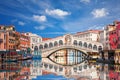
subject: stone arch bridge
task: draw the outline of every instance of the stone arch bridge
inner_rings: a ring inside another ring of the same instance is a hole
[[[60,49],[67,48],[71,48],[79,50],[87,54],[87,52],[98,52],[100,47],[102,50],[103,46],[101,43],[93,41],[82,39],[79,38],[74,36],[75,35],[67,34],[65,35],[58,37],[54,38],[44,41],[43,41],[40,43],[34,46],[34,50],[41,51],[42,53],[42,57],[46,57],[52,53],[53,52]]]

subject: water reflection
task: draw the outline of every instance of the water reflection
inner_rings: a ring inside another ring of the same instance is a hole
[[[88,56],[83,52],[79,50],[67,48],[63,48],[65,49],[61,49],[57,51],[56,51],[49,55],[49,59],[55,63],[66,66],[70,66],[79,64],[86,60]]]
[[[58,79],[65,80],[69,79],[80,80],[120,80],[120,65],[116,65],[108,64],[98,63],[91,61],[86,61],[78,65],[74,66],[65,66],[56,64],[48,61],[47,58],[43,58],[42,61],[38,60],[29,60],[17,62],[10,62],[0,63],[0,80],[54,80]]]

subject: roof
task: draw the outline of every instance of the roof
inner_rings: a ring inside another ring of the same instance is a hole
[[[42,41],[50,40],[52,38],[42,38]]]
[[[77,34],[81,34],[88,33],[98,33],[102,30],[88,30],[81,32],[77,32]]]

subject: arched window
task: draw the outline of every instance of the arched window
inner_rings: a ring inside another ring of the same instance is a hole
[[[87,47],[87,43],[85,41],[84,46],[86,49]]]
[[[45,42],[44,48],[48,48],[48,44],[46,43]]]
[[[53,65],[51,64],[49,64],[49,68],[52,69],[53,67]]]
[[[49,44],[49,48],[53,47],[53,43],[50,42]]]
[[[92,49],[92,44],[89,44],[88,47],[90,49]]]
[[[61,40],[59,40],[59,45],[63,45],[63,41]]]
[[[80,40],[79,45],[80,46],[82,47],[82,42]]]
[[[58,44],[56,40],[54,43],[54,46],[58,46]]]
[[[79,71],[83,70],[82,69],[82,66],[79,66]]]
[[[102,51],[102,46],[99,46],[98,49],[100,51]]]
[[[75,67],[73,69],[75,73],[77,71],[77,67]]]
[[[95,44],[93,47],[93,50],[97,50],[97,46]]]
[[[40,44],[39,49],[43,49],[43,45],[41,45]]]
[[[77,40],[74,40],[74,43],[72,44],[77,45]]]
[[[58,67],[56,66],[54,66],[55,71],[57,71]]]
[[[34,48],[35,51],[38,51],[38,47],[36,45]]]
[[[61,67],[59,67],[59,71],[63,71],[63,68]]]
[[[44,63],[44,67],[47,68],[48,68],[48,64]]]

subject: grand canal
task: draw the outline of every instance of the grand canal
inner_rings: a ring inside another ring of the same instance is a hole
[[[8,62],[0,63],[0,80],[120,80],[120,65],[99,63],[95,62],[97,61],[91,60],[87,60],[80,64],[75,66],[64,66],[56,64],[54,64],[48,63],[43,61],[48,59],[44,58],[41,60],[27,60],[15,62]]]

